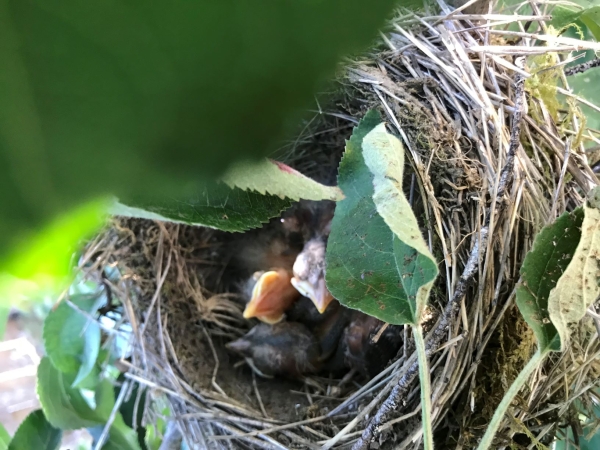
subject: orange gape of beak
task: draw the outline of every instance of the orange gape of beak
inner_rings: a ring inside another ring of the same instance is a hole
[[[251,299],[244,310],[243,317],[247,319],[255,317],[266,323],[272,324],[277,323],[282,320],[284,313],[300,295],[298,291],[292,286],[290,273],[282,269],[272,271],[268,271],[261,275],[254,286]]]

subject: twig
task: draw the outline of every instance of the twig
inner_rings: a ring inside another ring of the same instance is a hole
[[[129,386],[129,382],[125,381],[121,386],[120,390],[119,395],[116,400],[114,406],[101,434],[96,442],[94,450],[100,450],[109,434],[110,429],[115,419],[117,413],[126,396]]]
[[[598,58],[579,64],[566,69],[564,72],[566,76],[571,76],[577,74],[582,73],[592,68],[600,66],[600,58]]]

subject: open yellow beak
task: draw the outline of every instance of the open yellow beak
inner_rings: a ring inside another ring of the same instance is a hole
[[[300,280],[294,276],[291,281],[291,283],[296,290],[304,296],[309,298],[313,302],[319,313],[323,313],[334,298],[333,297],[326,287],[324,278],[319,278],[316,285],[306,280]]]
[[[264,272],[258,279],[253,289],[251,301],[247,304],[242,317],[247,319],[255,317],[266,323],[273,324],[277,323],[282,320],[284,313],[299,296],[299,293],[293,287],[290,282],[291,277],[289,273],[282,269]]]

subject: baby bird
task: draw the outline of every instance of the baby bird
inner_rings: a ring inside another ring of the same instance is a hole
[[[243,313],[243,317],[247,319],[255,317],[264,322],[270,324],[274,324],[279,322],[284,318],[284,313],[300,296],[299,292],[291,285],[291,274],[283,268],[264,272],[255,272],[249,281],[245,291],[251,290],[250,300],[247,304]]]
[[[344,360],[347,367],[353,368],[364,375],[372,377],[379,373],[397,353],[401,345],[402,338],[401,327],[389,324],[381,334],[376,343],[374,339],[385,324],[380,320],[359,311],[353,311],[349,326],[345,329],[340,348],[344,355]]]
[[[336,300],[331,301],[325,311],[321,313],[316,309],[312,301],[306,297],[302,297],[295,302],[286,314],[288,320],[301,323],[311,330],[319,342],[321,349],[320,360],[324,361],[331,357],[335,352],[345,328],[348,324],[350,311],[344,307]]]
[[[333,299],[325,284],[325,259],[326,243],[329,233],[335,205],[331,202],[313,202],[305,204],[300,210],[304,216],[311,219],[306,221],[308,226],[303,231],[305,242],[303,249],[296,258],[292,269],[294,276],[291,281],[294,287],[303,295],[311,299],[319,312],[323,313]]]
[[[293,272],[294,276],[291,280],[292,285],[303,295],[311,299],[319,312],[323,313],[333,298],[326,286],[325,281],[325,241],[320,237],[309,240],[305,245],[303,250],[298,256],[293,266]]]
[[[276,375],[281,375],[292,378],[299,378],[302,374],[318,372],[321,364],[319,360],[321,349],[315,336],[303,324],[292,322],[281,322],[274,325],[261,323],[254,327],[244,336],[226,345],[226,347],[244,357],[251,368],[257,375],[267,378],[271,378]]]

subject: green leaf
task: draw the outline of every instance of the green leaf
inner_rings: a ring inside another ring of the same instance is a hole
[[[130,204],[116,203],[111,209],[111,213],[118,215],[206,226],[226,231],[242,231],[252,228],[260,227],[271,218],[279,215],[285,209],[291,206],[291,199],[282,199],[273,195],[264,195],[239,189],[232,189],[221,183],[215,184],[203,189],[201,194],[195,197],[191,197],[186,201],[177,201],[173,199],[163,202],[139,200]]]
[[[557,330],[551,321],[548,309],[548,303],[551,290],[555,287],[572,259],[581,236],[581,226],[583,219],[583,210],[579,208],[571,213],[566,213],[561,216],[553,223],[543,228],[536,237],[532,249],[526,256],[521,269],[522,283],[517,287],[516,296],[516,302],[519,309],[524,318],[535,333],[541,351],[560,351],[560,338]]]
[[[4,341],[4,336],[10,312],[10,308],[0,305],[0,341]]]
[[[552,9],[552,19],[549,24],[560,30],[576,22],[581,14],[582,10],[577,10],[558,5]]]
[[[597,88],[600,83],[600,68],[596,67],[588,70],[583,73],[576,74],[568,78],[570,86],[575,94],[583,98],[596,105],[600,105],[600,90]],[[586,119],[586,126],[590,128],[599,129],[600,127],[600,113],[588,106],[582,104],[580,106],[582,112]]]
[[[394,234],[378,213],[374,201],[373,177],[363,159],[362,146],[364,137],[381,122],[381,116],[375,111],[369,111],[354,130],[350,139],[346,144],[346,149],[339,168],[338,183],[346,197],[337,203],[335,216],[332,221],[326,256],[327,267],[326,276],[327,286],[333,296],[346,306],[359,310],[393,324],[412,323],[416,321],[415,313],[402,287],[402,282],[398,273],[393,246]]]
[[[145,445],[148,450],[159,450],[169,426],[168,427],[167,419],[163,419],[163,417],[167,418],[172,416],[170,405],[166,397],[163,395],[153,397],[153,406],[157,412],[156,418],[156,422],[147,425],[144,442]],[[184,448],[182,443],[182,450]]]
[[[0,424],[0,450],[6,450],[11,440],[11,438],[9,434],[1,423]]]
[[[395,261],[402,285],[407,295],[416,322],[420,321],[422,311],[427,302],[432,285],[438,274],[437,264],[422,236],[418,223],[409,203],[402,190],[402,185],[404,162],[404,149],[401,143],[397,138],[386,131],[385,124],[381,123],[366,135],[362,145],[365,162],[373,175],[374,201],[379,214],[394,233],[393,246]]]
[[[4,256],[58,214],[99,195],[114,194],[126,204],[131,198],[182,197],[184,187],[196,186],[200,178],[220,175],[229,163],[239,158],[265,156],[278,146],[300,111],[306,109],[323,80],[333,75],[341,56],[366,47],[396,3],[392,0],[369,2],[362,0],[268,0],[258,5],[245,1],[150,1],[138,0],[90,2],[71,0],[0,0],[0,99],[0,257]]]
[[[136,433],[124,423],[123,418],[119,412],[115,417],[115,418],[109,430],[108,436],[102,447],[103,450],[141,450]],[[96,441],[104,430],[105,425],[99,425],[88,430]]]
[[[577,10],[558,5],[552,9],[552,19],[550,24],[559,30],[563,30],[571,25],[576,25],[580,28],[587,28],[592,34],[594,38],[598,41],[600,40],[600,6],[592,6],[588,8]]]
[[[47,354],[55,368],[62,372],[76,375],[74,382],[74,388],[91,373],[94,367],[100,350],[100,342],[101,334],[99,324],[88,316],[84,315],[83,312],[93,316],[103,300],[98,298],[98,296],[83,295],[71,295],[70,300],[80,311],[63,301],[49,314],[44,323],[44,343]]]
[[[580,13],[579,18],[588,28],[596,40],[600,42],[600,6],[596,6],[591,8],[586,9]]]
[[[148,424],[145,429],[144,444],[148,450],[159,450],[163,439],[164,434],[167,428],[167,425],[164,419],[157,417],[156,423],[152,424]]]
[[[598,41],[600,40],[600,6],[592,6],[588,8],[577,10],[558,5],[552,9],[552,19],[550,23],[551,25],[560,30],[564,29],[570,25],[574,24],[582,28],[586,27],[592,34],[594,38]]]
[[[583,222],[581,226],[581,236],[574,253],[570,253],[572,259],[548,297],[548,310],[550,319],[557,330],[560,337],[562,351],[568,342],[570,334],[568,324],[574,322],[578,322],[585,314],[589,306],[597,299],[600,294],[600,211],[599,207],[600,187],[596,187],[589,193],[588,202],[583,206],[584,214]]]
[[[98,230],[105,221],[107,201],[95,201],[84,205],[64,215],[60,216],[38,233],[32,233],[25,236],[18,242],[18,249],[4,259],[0,258],[0,304],[9,305],[15,305],[35,297],[43,298],[45,294],[65,288],[69,283],[72,277],[72,257],[82,240],[89,237]],[[2,227],[1,222],[6,218],[2,217],[0,221],[0,230]]]
[[[234,164],[221,179],[232,188],[236,187],[246,190],[252,190],[264,194],[271,194],[283,198],[289,198],[295,200],[305,199],[310,200],[331,200],[335,201],[343,199],[343,194],[338,187],[325,186],[307,177],[281,162],[266,159],[258,162],[245,162]]]
[[[42,410],[37,410],[30,413],[25,420],[21,423],[8,447],[9,450],[54,450],[60,448],[62,436],[62,431],[52,426],[46,419]]]
[[[114,405],[114,395],[111,383],[107,380],[103,380],[96,386],[95,395],[96,408],[91,408],[80,390],[72,387],[76,375],[61,372],[54,367],[48,357],[43,357],[38,368],[37,391],[42,408],[48,421],[55,427],[67,430],[91,427],[105,423],[109,416]]]

